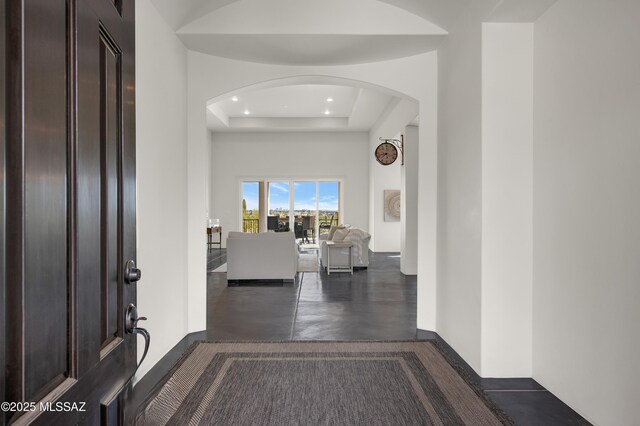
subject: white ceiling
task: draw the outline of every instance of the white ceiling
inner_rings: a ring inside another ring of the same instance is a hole
[[[287,130],[328,131],[369,131],[385,111],[394,97],[376,90],[335,85],[304,84],[262,89],[233,94],[229,94],[227,98],[208,105],[207,112],[209,129],[219,132],[248,131],[283,131]],[[235,96],[237,101],[231,100]],[[330,97],[333,101],[327,101]]]
[[[234,102],[231,97],[218,103],[219,107],[230,117],[243,117],[245,109],[250,111],[251,115],[258,117],[324,117],[324,112],[328,110],[332,116],[347,117],[351,115],[358,93],[358,88],[343,86],[321,85],[297,85],[269,88],[250,92],[237,96],[238,101]],[[327,101],[328,97],[334,100],[331,102]]]
[[[468,8],[474,6],[475,0],[173,0],[151,0],[164,18],[174,29],[187,48],[207,54],[245,61],[286,65],[330,65],[366,63],[394,59],[434,51]],[[487,7],[495,5],[493,14],[486,19],[490,22],[533,22],[557,0],[483,0]]]
[[[487,21],[499,23],[527,23],[534,22],[558,0],[538,0],[534,1],[528,0],[504,0],[499,6],[495,8],[492,14],[488,17]]]
[[[331,65],[368,63],[415,55],[435,50],[448,32],[429,20],[394,4],[397,0],[386,2],[374,0],[275,0],[212,1],[188,0],[171,3],[166,0],[153,0],[163,16],[168,16],[182,42],[191,50],[236,60],[285,65]],[[459,5],[467,0],[450,0],[446,2],[430,0],[441,6],[437,15],[443,15],[451,19],[452,5]],[[175,3],[184,3],[184,9],[177,8]],[[420,2],[414,2],[417,9],[423,8]]]
[[[368,63],[410,56],[436,50],[450,31],[455,31],[455,24],[477,0],[150,0],[189,50],[238,60],[271,64],[319,66]],[[240,101],[235,103],[227,99],[208,106],[207,111],[208,126],[217,131],[275,131],[290,130],[369,131],[373,125],[398,98],[373,90],[350,87],[306,84],[238,93]],[[484,0],[486,7],[494,7],[486,22],[534,22],[557,0]],[[325,99],[330,96],[336,100],[328,106]],[[332,114],[323,114],[327,106]],[[249,116],[242,113],[249,108]]]
[[[381,0],[381,2],[394,6],[421,17],[446,30],[450,29],[463,9],[469,4],[471,0]],[[166,21],[176,30],[199,18],[230,4],[241,0],[151,0]],[[363,19],[360,15],[355,19]],[[266,3],[270,0],[262,0]]]
[[[342,65],[368,63],[411,56],[435,50],[444,36],[440,35],[316,35],[235,35],[221,34],[213,35],[191,34],[181,34],[180,37],[184,44],[191,50],[216,56],[251,62],[288,65]]]

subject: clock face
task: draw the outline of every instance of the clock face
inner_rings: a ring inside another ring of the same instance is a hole
[[[384,142],[377,147],[375,153],[376,160],[383,165],[389,165],[395,162],[398,156],[398,152],[396,147],[392,143]]]

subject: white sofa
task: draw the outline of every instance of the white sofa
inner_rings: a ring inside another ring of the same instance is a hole
[[[298,262],[298,248],[293,232],[275,232],[257,233],[229,232],[227,240],[227,280],[271,279],[294,280],[297,272]]]
[[[369,244],[371,237],[367,232],[361,229],[345,225],[344,227],[350,232],[344,237],[344,241],[350,241],[352,244],[352,255],[353,267],[360,268],[366,268],[369,264]],[[348,249],[344,248],[336,249],[332,249],[332,265],[348,265]],[[319,237],[321,252],[321,261],[322,265],[326,270],[328,255],[328,251],[326,243],[328,234],[324,234]]]

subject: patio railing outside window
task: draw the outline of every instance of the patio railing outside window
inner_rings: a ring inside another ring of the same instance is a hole
[[[243,232],[256,233],[260,232],[259,231],[259,219],[245,219],[247,218],[243,219]]]
[[[339,225],[339,217],[337,213],[333,215],[325,214],[320,214],[320,218],[318,226],[319,234],[328,233],[331,225]],[[243,219],[243,224],[242,231],[250,233],[259,233],[259,219],[249,218]],[[284,219],[288,223],[288,217]],[[285,229],[285,226],[282,227]],[[288,225],[286,228],[288,229]]]

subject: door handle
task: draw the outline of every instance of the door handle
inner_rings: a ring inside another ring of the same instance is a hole
[[[136,306],[133,304],[129,304],[125,314],[125,330],[127,334],[141,334],[145,339],[145,347],[142,358],[127,380],[117,392],[119,394],[127,387],[135,375],[135,374],[146,357],[150,344],[150,334],[146,329],[136,326],[139,321],[147,320],[147,317],[139,317]]]
[[[133,304],[129,304],[126,312],[125,319],[125,331],[129,334],[138,334],[142,335],[145,339],[145,346],[144,350],[143,355],[136,369],[137,370],[144,360],[147,354],[150,344],[150,334],[145,328],[139,327],[137,325],[139,321],[143,321],[148,319],[145,317],[139,317],[136,306]]]
[[[131,259],[127,261],[125,266],[124,277],[125,282],[131,284],[136,282],[141,279],[141,270],[136,267],[134,260]]]

